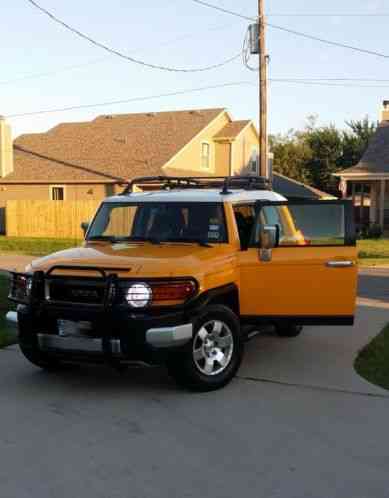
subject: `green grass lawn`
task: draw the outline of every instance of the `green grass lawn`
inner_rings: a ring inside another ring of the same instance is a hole
[[[65,249],[80,246],[82,242],[81,240],[69,239],[55,239],[33,238],[24,238],[0,236],[0,253],[6,253],[6,252],[36,256],[41,256]]]
[[[389,323],[378,336],[374,339],[364,348],[360,352],[355,362],[355,369],[357,373],[370,382],[374,384],[389,390]]]
[[[5,319],[5,314],[10,310],[14,308],[7,298],[8,290],[8,280],[5,276],[0,276],[0,348],[4,347],[15,342],[15,333],[12,333],[12,330],[8,326]]]
[[[364,240],[359,240],[357,244],[359,253],[359,263],[363,266],[389,265],[389,239],[379,239],[375,240],[368,239]]]

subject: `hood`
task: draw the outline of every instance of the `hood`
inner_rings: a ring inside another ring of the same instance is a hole
[[[117,273],[120,277],[129,277],[139,275],[146,277],[191,275],[198,272],[206,262],[212,258],[212,262],[227,255],[226,246],[213,246],[208,248],[193,244],[166,244],[154,245],[150,243],[120,243],[116,244],[98,243],[90,243],[82,247],[60,251],[36,260],[28,267],[26,271],[36,271],[41,270],[46,272],[55,266],[94,267]],[[68,269],[66,273],[78,273],[78,271]]]

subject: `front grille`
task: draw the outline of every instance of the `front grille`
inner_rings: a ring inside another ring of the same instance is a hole
[[[68,283],[66,280],[55,281],[57,280],[52,280],[47,282],[46,293],[46,299],[51,301],[69,303],[89,304],[102,305],[104,301],[105,283],[98,283],[95,281],[91,282],[70,280]]]

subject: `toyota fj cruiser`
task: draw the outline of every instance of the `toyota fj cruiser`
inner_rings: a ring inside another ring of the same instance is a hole
[[[279,336],[293,337],[299,334],[303,325],[352,325],[356,294],[356,254],[352,207],[347,201],[289,201],[271,190],[267,182],[258,177],[196,178],[175,178],[156,177],[138,179],[131,182],[122,194],[104,200],[86,231],[83,247],[59,252],[35,261],[22,273],[12,273],[9,298],[18,304],[16,313],[8,313],[8,319],[18,323],[20,349],[29,361],[45,369],[54,369],[63,363],[107,362],[120,368],[131,362],[140,361],[152,364],[165,364],[178,383],[195,390],[212,390],[224,386],[234,377],[242,361],[244,344],[258,329],[261,324],[273,324]]]

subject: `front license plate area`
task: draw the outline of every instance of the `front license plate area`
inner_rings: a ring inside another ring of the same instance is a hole
[[[89,336],[92,331],[92,322],[86,321],[79,321],[77,322],[68,320],[58,319],[57,322],[58,335],[61,337],[85,337]]]

